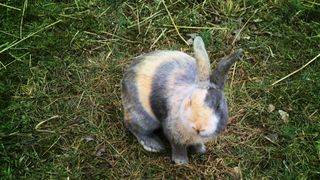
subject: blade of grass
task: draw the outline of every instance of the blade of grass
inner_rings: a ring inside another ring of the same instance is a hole
[[[20,24],[20,39],[22,39],[22,35],[23,27],[22,28],[23,24],[23,21],[26,8],[27,8],[28,0],[25,0],[24,3],[21,17]]]
[[[117,35],[104,31],[100,32],[111,36],[122,40],[130,43],[140,43],[138,41],[134,41],[127,39],[123,37],[121,37]],[[85,31],[83,32],[89,34],[93,34],[95,33],[87,32],[89,31]]]
[[[13,9],[19,11],[21,11],[21,9],[11,6],[1,3],[0,2],[0,6],[7,7],[5,8]]]
[[[97,16],[99,18],[107,12],[110,8],[109,6],[108,8],[107,8],[101,13]]]
[[[312,2],[310,1],[304,0],[304,2],[309,3],[313,5],[317,5],[320,6],[320,3],[316,2]]]
[[[154,42],[150,47],[149,49],[152,49],[153,47],[159,40],[164,34],[167,29],[164,29],[157,38]]]
[[[0,30],[0,33],[2,33],[10,36],[15,38],[19,39],[19,37],[13,34],[3,31]],[[0,46],[1,48],[2,46],[3,45]],[[6,42],[5,44],[7,44]]]
[[[234,78],[237,65],[237,62],[235,62],[232,73],[232,75],[230,83],[230,87],[229,90],[230,88],[230,93],[232,93],[232,90]]]
[[[150,20],[159,16],[163,14],[159,11],[160,12],[157,12],[153,14],[148,17],[146,17],[138,23],[140,23],[140,27],[142,24],[149,22],[147,21]],[[130,28],[131,28],[138,25],[139,24],[135,23],[129,26],[127,27]]]
[[[164,0],[162,0],[162,2],[165,8],[172,23],[178,35],[185,43],[185,44],[189,46],[189,44],[181,35],[178,29],[178,28],[175,23],[172,17],[170,12],[167,7]]]
[[[56,143],[57,145],[58,140],[59,141],[62,136],[59,136],[54,142],[42,155],[42,156],[46,154]]]
[[[127,159],[123,157],[121,153],[108,141],[106,139],[107,144],[122,158],[129,167],[130,165],[130,164]]]
[[[6,69],[6,65],[4,64],[0,61],[0,64],[3,66],[0,70],[4,68],[5,69]]]
[[[78,0],[74,0],[76,1],[74,2],[78,10],[79,10],[79,5]]]
[[[240,35],[240,34],[249,22],[254,16],[259,9],[256,9],[252,15],[250,17],[241,28],[237,34],[236,35],[232,43],[233,47],[235,43]]]
[[[46,130],[40,129],[40,126],[45,123],[51,120],[58,118],[60,118],[60,116],[59,115],[55,115],[51,117],[43,121],[42,121],[35,126],[35,130],[39,132],[46,132],[53,133],[56,131]]]
[[[303,69],[318,58],[319,56],[320,58],[320,52],[319,54],[305,64],[300,68],[296,70],[282,78],[273,83],[272,86],[273,86],[278,83],[282,81],[295,74]]]
[[[36,34],[37,34],[42,31],[52,26],[53,26],[58,23],[62,21],[63,20],[59,20],[46,26],[32,33],[31,33],[22,39],[18,41],[15,41],[12,43],[7,47],[1,50],[0,53],[2,53],[13,47],[26,40],[30,38],[31,37],[32,37]]]
[[[229,28],[219,27],[208,27],[192,26],[176,26],[177,28],[184,29],[197,29],[201,30],[199,29],[204,30],[226,30]],[[164,25],[162,26],[169,27],[173,27],[175,26],[169,25]]]
[[[14,58],[16,58],[14,60],[6,64],[3,64],[0,60],[0,63],[3,67],[0,68],[0,70],[8,68],[6,67],[12,64],[17,61],[22,61],[22,59],[20,59],[27,55],[30,54],[28,53],[30,52],[26,53],[23,55],[19,57],[12,55],[14,54],[9,53],[9,55],[10,55]]]

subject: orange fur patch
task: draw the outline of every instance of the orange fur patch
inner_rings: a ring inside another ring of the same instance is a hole
[[[199,132],[203,131],[209,127],[209,123],[210,119],[212,116],[212,109],[208,107],[205,103],[205,99],[207,92],[206,90],[202,89],[197,89],[193,94],[191,97],[190,104],[189,102],[191,110],[192,108],[192,113],[190,119],[189,119],[192,123],[194,125],[194,129]]]

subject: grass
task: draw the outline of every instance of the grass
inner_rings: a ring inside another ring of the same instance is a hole
[[[260,0],[194,1],[145,1],[102,1],[90,0],[58,1],[54,0],[34,1],[7,0],[0,3],[0,121],[0,178],[5,179],[62,179],[66,178],[79,179],[127,178],[188,179],[214,178],[221,179],[320,179],[320,59],[316,60],[297,73],[272,86],[272,83],[300,68],[320,53],[320,4],[314,0],[264,1]],[[157,49],[174,49],[192,53],[192,48],[185,43],[191,33],[198,33],[203,37],[213,64],[234,49],[243,48],[246,52],[230,73],[226,89],[231,116],[228,128],[216,141],[208,144],[209,152],[204,156],[192,155],[190,164],[185,166],[176,166],[169,161],[170,150],[158,154],[146,152],[123,126],[120,93],[120,83],[124,69],[132,61],[132,57]],[[282,119],[278,110],[283,110],[289,114],[289,119]],[[267,110],[270,105],[275,107],[274,111]]]

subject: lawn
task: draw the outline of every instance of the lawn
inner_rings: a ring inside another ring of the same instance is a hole
[[[142,0],[137,1],[115,0],[102,1],[94,0],[1,0],[0,6],[0,179],[150,179],[200,179],[204,178],[227,179],[320,179],[320,3],[316,0],[208,0],[204,1]],[[208,144],[209,151],[204,155],[190,155],[190,164],[181,166],[174,165],[170,159],[170,148],[161,153],[146,152],[133,136],[124,126],[120,94],[120,83],[125,69],[132,61],[135,56],[158,49],[178,50],[192,54],[192,47],[187,42],[194,33],[200,34],[204,40],[213,66],[217,61],[236,49],[240,48],[245,49],[243,55],[230,72],[225,91],[228,99],[230,118],[227,129],[215,141]],[[297,72],[287,77],[291,72]]]

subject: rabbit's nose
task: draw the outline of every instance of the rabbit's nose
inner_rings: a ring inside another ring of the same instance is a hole
[[[195,132],[197,132],[197,134],[199,134],[199,130],[197,128],[193,127],[192,127]]]
[[[194,127],[192,127],[194,131],[198,134],[201,132],[205,131],[205,129],[201,129]]]

